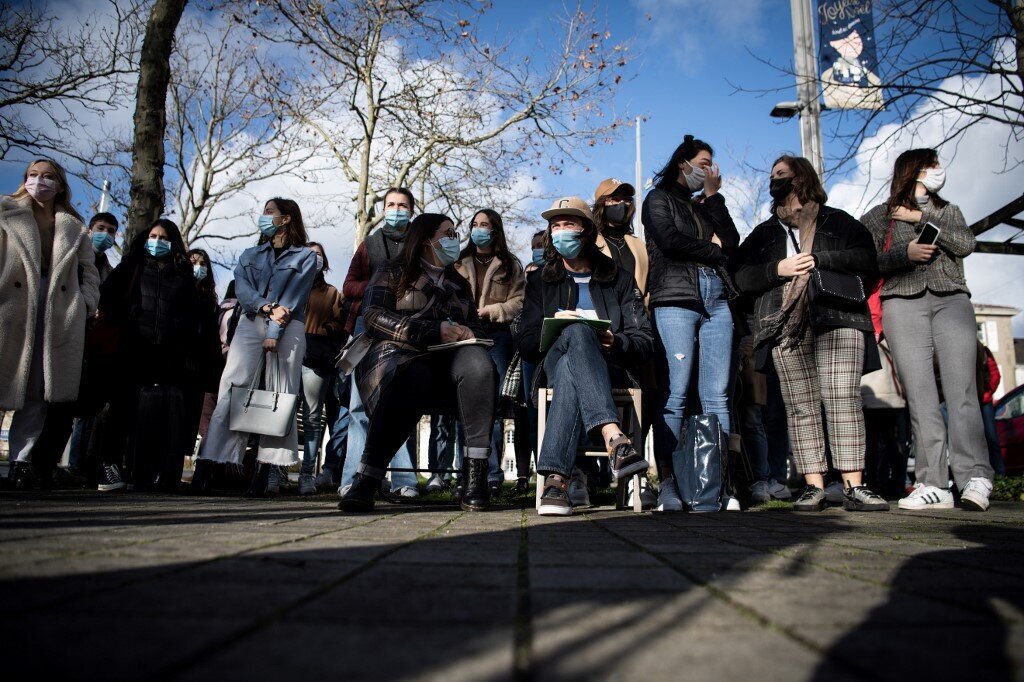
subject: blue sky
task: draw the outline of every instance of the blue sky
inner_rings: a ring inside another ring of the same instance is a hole
[[[792,79],[760,61],[790,65],[793,52],[789,0],[730,0],[724,3],[695,0],[605,0],[599,6],[614,40],[632,42],[633,63],[614,101],[606,104],[609,115],[644,115],[642,152],[645,179],[663,165],[684,134],[691,133],[713,145],[727,185],[738,175],[734,157],[760,166],[782,152],[799,152],[798,120],[780,121],[767,115],[777,101],[796,99]],[[963,209],[969,223],[975,221],[1019,195],[1024,184],[1024,165],[1009,173],[998,172],[1005,134],[993,129],[978,129],[957,149],[939,149],[950,175],[944,195]],[[600,179],[614,176],[631,183],[634,175],[634,137],[628,128],[617,142],[590,148],[557,176],[537,168],[546,197],[534,200],[538,214],[551,196],[574,194],[589,198]],[[538,0],[495,0],[482,31],[513,37],[515,50],[531,51],[559,37],[551,16],[559,11],[560,3]],[[967,262],[968,281],[980,301],[1024,307],[1024,257],[974,255]],[[834,203],[854,213],[865,209],[863,193],[881,188],[892,164],[892,156],[851,166],[827,182]],[[0,185],[13,191],[20,180],[23,163],[0,163]],[[822,124],[826,158],[842,152],[829,137],[838,123],[836,116],[825,114]],[[341,283],[350,246],[344,245],[331,255],[336,267],[329,279]],[[735,84],[755,89],[782,87],[783,91],[762,96],[735,91]],[[57,0],[51,4],[73,10],[90,4],[89,0]],[[894,153],[912,146],[928,145],[928,139],[900,140]],[[1024,335],[1024,316],[1018,316],[1015,326],[1018,335]],[[1024,142],[1017,142],[1013,153],[1024,160]],[[541,226],[539,218],[536,224],[519,226],[528,232]],[[968,0],[965,4],[976,7],[985,0]],[[230,277],[217,273],[222,287]],[[73,181],[77,196],[84,196]]]

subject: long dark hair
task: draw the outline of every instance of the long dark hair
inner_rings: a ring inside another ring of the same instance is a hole
[[[543,267],[542,279],[547,282],[558,282],[565,278],[566,270],[561,256],[554,247],[551,235],[551,221],[549,221],[548,227],[545,231],[544,243],[545,247],[545,263]],[[587,259],[595,271],[594,275],[595,279],[600,279],[596,271],[596,267],[602,258],[611,261],[596,247],[597,228],[594,222],[584,217],[579,217],[583,226],[581,237],[581,248],[580,256]]]
[[[494,281],[505,283],[515,274],[515,264],[518,264],[518,260],[509,250],[501,216],[494,210],[485,208],[476,211],[471,218],[471,224],[480,213],[486,215],[491,223],[492,233],[492,242],[494,253],[504,268],[504,275],[498,275]],[[459,260],[478,254],[477,245],[470,239],[467,244],[460,253]]]
[[[203,249],[193,248],[188,251],[186,255],[190,262],[193,255],[198,255],[202,257],[207,268],[207,275],[202,279],[197,281],[197,288],[201,297],[207,297],[216,306],[218,302],[216,291],[216,286],[212,262],[207,252]]]
[[[155,227],[160,226],[167,232],[171,247],[171,262],[178,268],[191,269],[184,242],[178,226],[170,220],[161,218],[156,220],[147,228],[138,232],[130,244],[126,258],[143,263],[147,260],[146,244],[150,231]]]
[[[425,213],[419,215],[410,222],[403,244],[402,251],[391,261],[403,268],[398,288],[398,297],[402,296],[412,284],[418,280],[422,273],[422,262],[423,252],[431,238],[443,222],[448,221],[454,224],[454,220],[443,214]],[[452,266],[447,266],[446,271],[446,276],[457,275]]]
[[[314,286],[319,287],[326,286],[325,273],[330,270],[329,263],[325,248],[320,242],[311,241],[306,245],[311,249],[314,247],[319,247],[322,253],[323,267],[316,275],[314,281]]]
[[[890,186],[890,194],[887,204],[887,214],[891,214],[898,207],[904,207],[917,210],[918,206],[916,202],[916,187],[918,176],[921,171],[938,163],[938,155],[935,149],[926,148],[910,149],[901,153],[895,161],[892,180]],[[942,208],[949,204],[935,192],[927,191],[928,195],[938,208]]]
[[[785,163],[794,174],[793,189],[802,205],[812,201],[822,206],[826,203],[828,196],[815,169],[807,158],[788,155],[782,155],[773,162],[771,169],[780,163]],[[771,208],[772,214],[782,205],[786,197],[777,200],[773,199]]]
[[[280,213],[290,217],[290,221],[284,225],[286,237],[285,242],[286,247],[307,246],[308,239],[299,205],[294,200],[278,197],[274,197],[265,202],[264,206],[273,202]],[[272,238],[261,234],[258,244],[263,244]]]
[[[713,156],[714,154],[712,147],[703,141],[695,138],[691,135],[687,134],[681,144],[676,148],[671,157],[664,167],[654,175],[654,185],[661,189],[668,189],[677,184],[680,172],[679,164],[684,161],[688,162],[694,158],[702,151],[706,151]]]

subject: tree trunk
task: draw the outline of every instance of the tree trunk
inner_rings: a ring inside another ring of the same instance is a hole
[[[155,0],[148,22],[140,56],[139,76],[134,117],[134,141],[132,155],[132,173],[126,243],[139,231],[147,229],[152,222],[161,216],[164,208],[164,194],[163,175],[165,159],[164,139],[166,127],[166,99],[170,76],[170,59],[176,29],[188,0]]]

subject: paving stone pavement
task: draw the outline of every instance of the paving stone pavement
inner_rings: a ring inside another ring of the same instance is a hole
[[[850,514],[838,509],[808,516],[782,511],[713,514],[635,514],[600,508],[566,519],[539,518],[530,510],[511,507],[471,515],[445,505],[382,504],[373,515],[343,515],[330,498],[257,500],[61,492],[0,495],[0,617],[7,633],[3,679],[309,680],[412,679],[434,680],[575,679],[642,680],[1024,680],[1024,505],[998,502],[989,512]]]

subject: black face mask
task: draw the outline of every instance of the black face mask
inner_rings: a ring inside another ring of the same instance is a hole
[[[788,196],[793,190],[793,177],[787,178],[776,178],[770,180],[769,191],[770,196],[776,201],[780,201]]]
[[[628,208],[628,204],[624,202],[618,204],[606,205],[604,209],[604,215],[608,222],[614,225],[625,225]]]

